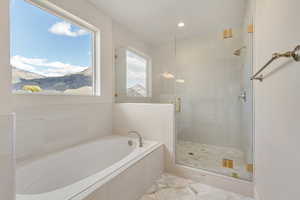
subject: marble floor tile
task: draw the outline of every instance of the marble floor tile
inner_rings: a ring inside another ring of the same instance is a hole
[[[246,164],[244,153],[238,149],[226,147],[221,147],[217,146],[198,143],[194,142],[179,140],[176,146],[176,159],[177,163],[190,167],[202,169],[219,173],[225,175],[246,180],[252,180],[252,173],[247,171],[247,162]],[[222,166],[223,159],[228,159],[233,160],[234,164],[233,169],[225,168]]]
[[[163,174],[161,178],[154,184],[140,200],[254,200],[251,198],[247,197],[220,189],[190,180],[178,177],[168,174]]]

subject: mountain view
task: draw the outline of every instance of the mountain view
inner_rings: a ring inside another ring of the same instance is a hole
[[[93,95],[93,67],[95,51],[93,42],[95,38],[94,32],[87,27],[77,25],[75,19],[72,23],[71,19],[67,21],[57,15],[50,13],[31,4],[30,2],[22,0],[13,0],[11,6],[11,55],[12,77],[13,93],[20,93],[66,94],[87,95]],[[133,97],[147,97],[147,87],[148,59],[143,55],[131,50],[126,50],[127,74],[127,95]]]
[[[15,67],[12,67],[13,75],[13,90],[16,92],[40,92],[55,93],[78,94],[83,94],[92,91],[92,72],[91,67],[81,72],[77,73],[69,74],[64,76],[52,77],[47,77],[31,72],[19,69]],[[36,89],[39,91],[32,91]]]
[[[93,75],[92,71],[94,51],[93,44],[94,36],[94,32],[83,26],[78,26],[77,20],[66,20],[58,15],[53,14],[33,5],[29,1],[19,0],[13,0],[11,4],[11,47],[12,83],[14,93],[29,93],[62,94],[93,95]]]

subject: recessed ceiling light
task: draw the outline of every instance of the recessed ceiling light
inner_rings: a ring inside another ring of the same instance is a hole
[[[183,22],[179,22],[177,26],[180,28],[183,28],[185,25],[185,23]]]

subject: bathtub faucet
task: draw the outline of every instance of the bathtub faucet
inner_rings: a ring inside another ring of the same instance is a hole
[[[143,147],[143,139],[141,135],[141,134],[136,131],[128,131],[128,134],[134,134],[138,136],[139,140],[139,147]]]

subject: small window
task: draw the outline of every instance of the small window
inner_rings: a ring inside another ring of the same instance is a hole
[[[146,97],[150,96],[149,87],[149,61],[146,57],[136,53],[130,50],[127,50],[126,54],[127,70],[127,96],[130,97]]]
[[[43,9],[28,1],[20,0],[11,0],[11,57],[12,77],[13,93],[20,94],[35,93],[39,94],[70,95],[95,95],[97,90],[95,89],[96,84],[95,49],[94,45],[96,32],[92,30],[81,21],[64,11],[47,8]]]

